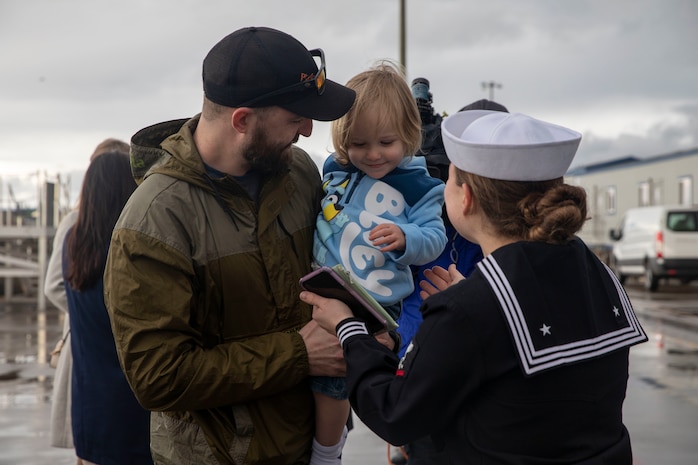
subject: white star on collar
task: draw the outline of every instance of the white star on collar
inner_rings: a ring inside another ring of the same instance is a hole
[[[619,310],[615,305],[612,310],[615,316],[618,317],[619,315]]]
[[[542,336],[549,335],[552,333],[550,332],[551,326],[544,324],[543,325],[539,330],[542,331]]]

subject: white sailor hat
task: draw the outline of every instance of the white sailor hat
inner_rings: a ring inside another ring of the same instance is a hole
[[[442,123],[442,136],[447,155],[450,161],[461,170],[492,179],[516,181],[539,181],[555,179],[564,175],[571,163],[581,140],[581,134],[570,129],[539,120],[523,114],[484,110],[470,110],[456,113],[444,119]]]

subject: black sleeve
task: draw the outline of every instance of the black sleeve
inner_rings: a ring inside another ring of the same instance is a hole
[[[345,358],[347,362],[347,376],[350,401],[356,413],[367,426],[386,441],[395,444],[403,444],[412,440],[446,428],[453,420],[452,413],[462,410],[463,401],[478,385],[482,377],[483,364],[478,339],[459,305],[454,308],[448,309],[449,299],[444,296],[438,299],[431,298],[425,304],[426,310],[424,320],[402,360],[370,336],[354,336],[345,343]]]

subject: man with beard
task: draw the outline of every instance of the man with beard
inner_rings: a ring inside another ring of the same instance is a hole
[[[156,464],[308,463],[313,433],[313,400],[307,381],[309,375],[343,375],[345,367],[337,340],[311,322],[311,307],[299,301],[299,278],[310,271],[314,224],[320,205],[321,186],[317,167],[306,153],[294,145],[300,135],[308,137],[312,131],[312,120],[330,121],[343,115],[354,102],[355,92],[325,78],[325,57],[321,49],[310,50],[288,34],[268,28],[252,27],[236,31],[215,44],[203,62],[204,103],[201,114],[190,119],[166,122],[140,130],[132,139],[132,168],[139,185],[122,213],[114,230],[105,274],[105,295],[121,365],[139,402],[151,412],[151,451]]]

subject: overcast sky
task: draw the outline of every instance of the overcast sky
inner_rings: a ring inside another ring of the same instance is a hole
[[[400,0],[355,0],[348,2],[309,0],[0,0],[0,173],[4,183],[33,176],[72,176],[77,188],[93,147],[107,136],[128,140],[138,129],[161,121],[192,116],[201,110],[201,63],[208,50],[224,36],[243,26],[269,26],[288,32],[309,48],[324,48],[329,79],[342,83],[382,58],[400,60]],[[584,135],[574,166],[630,155],[642,157],[698,147],[698,1],[688,0],[526,0],[406,0],[406,61],[408,81],[421,76],[430,80],[436,110],[452,113],[471,101],[489,97],[484,82],[496,82],[493,98],[512,110],[576,129]],[[313,136],[298,143],[320,161],[331,151],[328,123],[316,123]],[[3,184],[0,199],[7,197]]]

